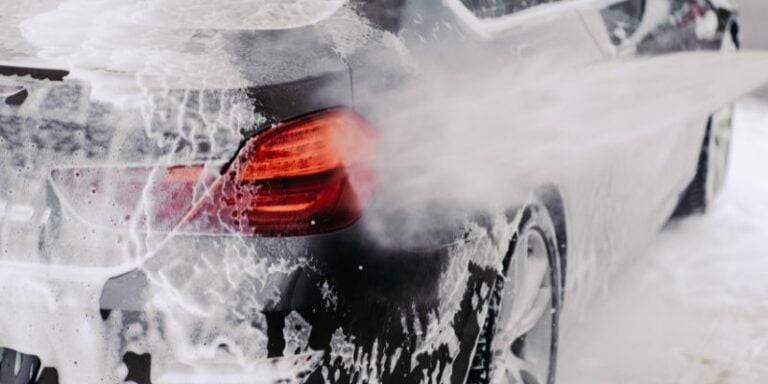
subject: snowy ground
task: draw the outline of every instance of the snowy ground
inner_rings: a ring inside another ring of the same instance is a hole
[[[752,384],[768,382],[768,198],[768,179],[765,172],[768,161],[768,102],[751,99],[740,103],[737,115],[730,179],[716,209],[706,216],[693,218],[674,224],[662,233],[643,258],[627,269],[612,287],[605,300],[593,305],[585,322],[569,332],[561,355],[559,375],[564,384],[638,383],[647,384]]]

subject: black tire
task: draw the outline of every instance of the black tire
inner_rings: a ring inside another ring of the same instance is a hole
[[[529,233],[536,232],[543,240],[546,247],[549,279],[551,283],[551,295],[549,316],[551,316],[551,338],[549,342],[549,351],[548,372],[543,380],[537,380],[530,375],[521,372],[522,384],[554,384],[556,375],[559,325],[559,317],[563,302],[562,260],[557,235],[558,231],[549,210],[542,202],[534,201],[521,210],[519,225],[510,242],[509,250],[504,261],[504,274],[498,277],[488,307],[488,313],[478,341],[475,354],[467,380],[467,384],[486,384],[491,382],[494,375],[502,374],[497,360],[503,352],[493,342],[498,337],[504,300],[506,277],[515,259],[528,256],[522,254],[518,243]],[[509,348],[514,357],[523,359],[526,347],[527,332],[513,341]]]
[[[728,105],[711,115],[707,122],[705,134],[702,144],[695,176],[683,192],[672,215],[673,219],[683,218],[696,214],[702,214],[712,207],[715,199],[724,185],[730,154],[732,126],[733,105]],[[738,24],[732,23],[726,30],[721,48],[722,52],[732,52],[739,50],[738,29]]]
[[[711,204],[712,196],[708,196],[707,185],[707,179],[709,175],[708,169],[710,161],[710,156],[709,143],[711,139],[711,119],[710,117],[700,152],[696,173],[693,180],[691,181],[681,195],[677,205],[672,215],[672,219],[684,218],[696,214],[703,214]]]

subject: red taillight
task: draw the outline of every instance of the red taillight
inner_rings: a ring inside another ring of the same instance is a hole
[[[238,177],[239,181],[263,181],[273,179],[294,177],[317,174],[369,161],[372,134],[365,121],[353,112],[341,109],[335,109],[276,126],[248,143],[237,160],[241,161]]]
[[[212,188],[210,194],[196,205],[184,221],[185,228],[195,232],[285,236],[328,232],[349,226],[360,217],[364,203],[372,194],[373,174],[370,168],[374,133],[362,117],[347,109],[334,109],[317,113],[306,117],[280,124],[251,139]]]
[[[50,174],[57,189],[81,217],[90,223],[102,226],[162,232],[178,231],[182,233],[203,234],[233,234],[249,236],[284,236],[323,233],[343,228],[355,222],[361,215],[363,207],[372,194],[374,178],[370,166],[372,161],[374,133],[365,120],[350,110],[339,108],[325,111],[276,125],[248,141],[222,175],[218,175],[218,166],[188,165],[167,167],[83,168],[56,169]]]

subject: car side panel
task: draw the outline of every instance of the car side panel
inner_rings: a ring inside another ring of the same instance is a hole
[[[569,312],[575,318],[579,316],[575,309],[598,292],[607,289],[610,276],[630,258],[637,255],[648,244],[667,221],[678,200],[679,196],[695,173],[707,119],[703,116],[675,126],[643,127],[642,131],[632,132],[633,140],[612,148],[606,148],[603,159],[610,159],[610,163],[599,161],[592,163],[584,173],[561,181],[569,219],[569,277],[566,289],[570,293]],[[691,22],[674,22],[681,0],[647,0],[644,17],[636,28],[635,34],[622,41],[612,40],[614,56],[619,58],[628,55],[656,56],[676,52],[719,49],[721,37],[718,31],[710,41],[696,38]],[[605,5],[595,8],[584,7],[583,13],[605,18]],[[611,40],[610,23],[605,23],[601,33]],[[611,1],[609,6],[623,3]]]

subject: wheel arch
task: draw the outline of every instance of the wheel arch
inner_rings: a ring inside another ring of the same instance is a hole
[[[546,184],[538,188],[534,189],[531,195],[531,201],[545,208],[554,228],[560,273],[561,286],[560,295],[560,307],[564,304],[568,245],[567,247],[567,233],[565,200],[558,187],[554,184]],[[489,295],[488,301],[484,304],[488,310],[481,322],[480,332],[472,346],[472,353],[465,380],[461,383],[468,384],[487,384],[489,378],[486,374],[489,368],[490,360],[490,355],[481,351],[481,344],[490,344],[492,336],[488,332],[488,328],[493,326],[492,322],[494,317],[492,300]],[[526,214],[526,203],[514,209],[514,211]],[[511,247],[504,256],[503,270],[506,270],[506,264],[511,252]],[[517,235],[508,240],[514,243]],[[494,287],[493,292],[498,288]]]

